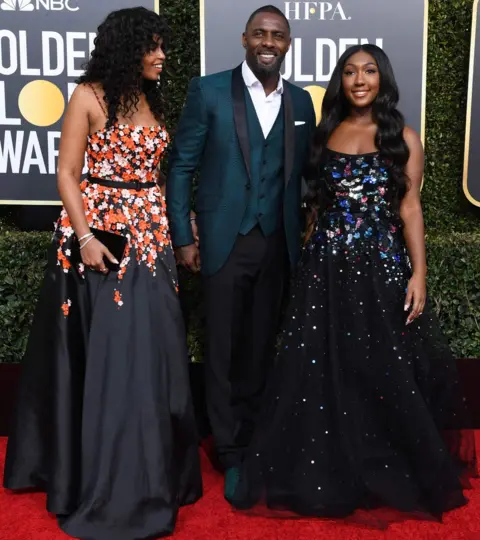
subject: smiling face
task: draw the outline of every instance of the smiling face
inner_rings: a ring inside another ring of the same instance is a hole
[[[246,31],[243,35],[243,44],[246,49],[246,61],[253,72],[259,77],[272,74],[278,74],[281,66],[290,46],[291,41],[289,29],[286,20],[281,16],[275,13],[261,12],[256,15],[247,27]]]
[[[360,108],[370,107],[378,95],[380,88],[380,76],[377,64],[373,56],[363,51],[359,51],[351,56],[345,63],[342,76],[343,91],[347,99],[353,107]]]
[[[143,62],[143,77],[148,80],[158,80],[159,75],[162,71],[164,62],[166,58],[166,56],[163,50],[163,40],[164,39],[160,38],[155,39],[156,47],[149,51],[144,55]]]

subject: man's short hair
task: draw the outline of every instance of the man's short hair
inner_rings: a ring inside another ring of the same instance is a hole
[[[277,15],[283,18],[287,25],[289,32],[291,31],[290,24],[284,13],[278,8],[272,5],[268,5],[261,7],[254,11],[250,16],[247,22],[246,27],[246,31],[250,24],[255,17],[260,13],[272,13]]]

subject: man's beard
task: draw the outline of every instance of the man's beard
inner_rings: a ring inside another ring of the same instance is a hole
[[[284,57],[277,57],[275,62],[269,65],[262,64],[257,56],[256,63],[257,69],[260,74],[268,75],[278,73],[284,60]]]

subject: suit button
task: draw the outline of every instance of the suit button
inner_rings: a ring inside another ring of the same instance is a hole
[[[260,194],[260,199],[264,199],[265,197],[265,196],[263,193],[261,196]]]
[[[261,182],[265,182],[265,177],[262,177],[261,180]]]
[[[264,214],[263,213],[259,213],[258,216],[259,218],[263,217]]]
[[[251,184],[249,183],[245,185],[245,186],[248,191],[251,187]]]

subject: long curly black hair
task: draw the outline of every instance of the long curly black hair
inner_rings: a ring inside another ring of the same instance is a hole
[[[388,194],[394,213],[399,213],[400,203],[408,189],[408,180],[405,173],[405,169],[410,153],[403,136],[405,124],[404,117],[397,109],[399,98],[398,88],[390,61],[382,49],[372,44],[350,46],[340,58],[334,70],[323,101],[321,121],[314,134],[307,178],[308,191],[305,197],[306,208],[309,215],[316,215],[332,201],[322,168],[325,162],[328,142],[333,132],[342,121],[350,114],[351,106],[344,93],[342,81],[343,70],[348,59],[359,51],[363,51],[371,55],[376,61],[380,77],[380,85],[379,92],[372,106],[372,117],[377,126],[375,144],[380,156],[388,166],[391,182]]]
[[[155,81],[146,80],[142,76],[143,69],[142,62],[144,55],[157,48],[159,38],[163,39],[162,50],[166,51],[169,34],[169,29],[164,19],[154,12],[142,7],[117,10],[109,14],[105,20],[98,28],[91,57],[85,68],[85,74],[78,79],[76,83],[99,83],[105,92],[104,99],[108,115],[107,128],[118,121],[117,115],[127,116],[136,110],[140,94],[144,93],[153,115],[162,124],[164,120],[164,104],[162,92]]]

